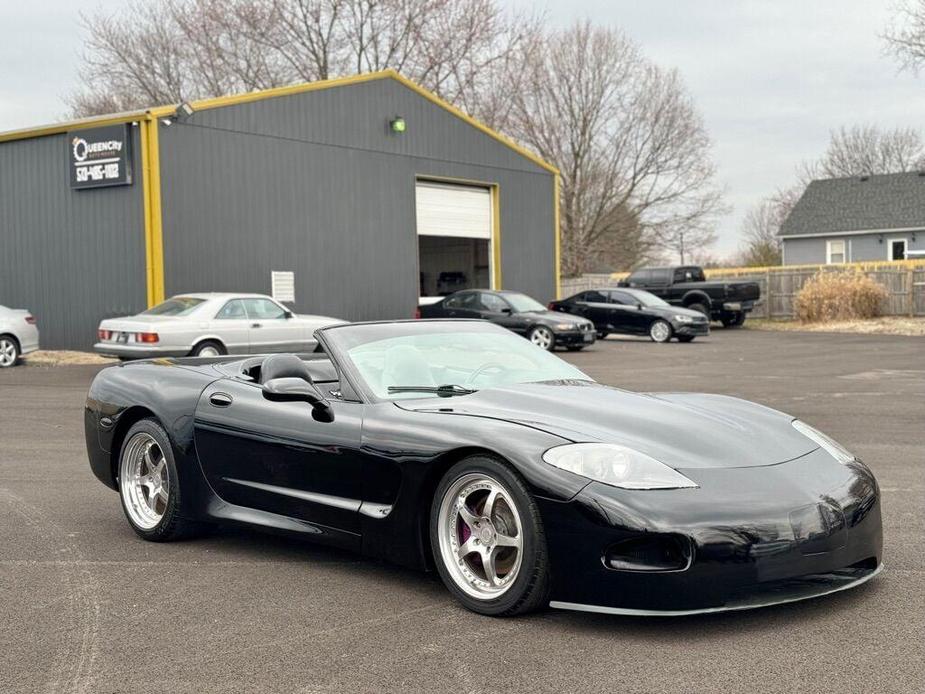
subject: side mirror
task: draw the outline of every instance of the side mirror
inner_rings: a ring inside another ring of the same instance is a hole
[[[306,402],[312,406],[314,418],[320,421],[333,421],[333,412],[329,403],[318,389],[312,382],[296,377],[282,377],[269,380],[262,385],[262,391],[265,398],[275,402]]]
[[[513,312],[512,308],[508,307],[504,307],[506,308],[502,308],[500,312],[503,314],[507,315],[511,315]]]
[[[295,316],[291,310],[285,310],[284,313],[284,318],[287,319],[291,319]]]
[[[637,302],[636,307],[638,310],[642,310],[643,309],[643,305],[641,302]]]

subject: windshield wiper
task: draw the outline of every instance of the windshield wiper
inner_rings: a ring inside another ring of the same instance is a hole
[[[438,395],[440,397],[448,397],[471,394],[478,391],[466,388],[462,386],[454,384],[448,384],[437,386],[388,386],[388,393],[410,393],[414,392],[431,393]]]

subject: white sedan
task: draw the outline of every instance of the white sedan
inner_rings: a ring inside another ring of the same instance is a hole
[[[297,315],[268,296],[256,294],[210,293],[193,293],[173,297],[137,315],[103,320],[98,329],[98,341],[93,348],[99,353],[122,358],[144,358],[164,356],[216,356],[226,354],[259,354],[273,352],[304,352],[313,350],[317,343],[313,336],[315,329],[346,322],[335,318],[312,315]]]
[[[39,349],[39,334],[35,319],[28,310],[12,309],[0,305],[0,369],[15,366],[21,356]]]

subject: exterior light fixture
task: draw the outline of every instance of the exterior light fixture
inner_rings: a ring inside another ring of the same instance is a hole
[[[394,116],[389,122],[390,129],[392,133],[399,134],[404,133],[406,129],[406,122],[402,116]]]
[[[175,119],[178,123],[186,120],[194,114],[194,110],[189,103],[183,101],[177,108],[175,115]]]

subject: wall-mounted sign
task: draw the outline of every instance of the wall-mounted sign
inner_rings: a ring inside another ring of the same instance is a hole
[[[288,271],[271,271],[271,283],[272,297],[278,301],[293,303],[295,300],[294,287],[294,272]]]
[[[131,126],[127,124],[79,130],[68,133],[68,156],[69,176],[72,188],[78,189],[125,185],[132,184],[132,165]]]

